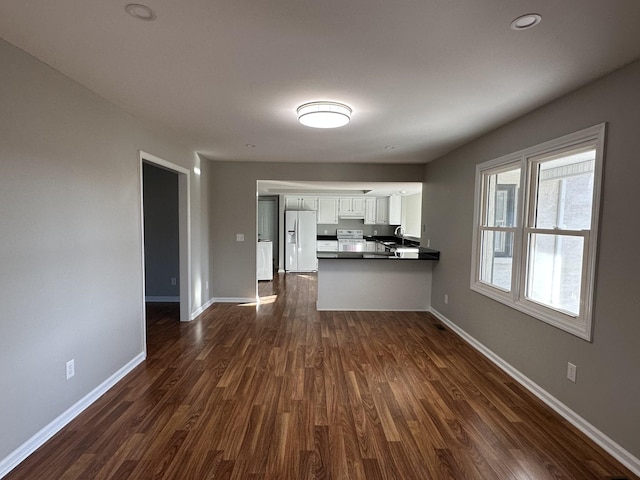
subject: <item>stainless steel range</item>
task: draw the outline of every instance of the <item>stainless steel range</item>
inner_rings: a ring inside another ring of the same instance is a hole
[[[366,241],[363,237],[363,230],[355,230],[337,229],[338,249],[339,252],[362,252],[366,251]]]

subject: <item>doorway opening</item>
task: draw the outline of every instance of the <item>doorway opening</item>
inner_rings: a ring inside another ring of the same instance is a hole
[[[144,152],[140,152],[141,210],[142,252],[143,272],[147,278],[143,279],[143,293],[144,299],[179,302],[179,321],[191,321],[190,237],[189,170]],[[149,180],[150,175],[159,180],[160,188],[175,183],[175,188],[169,188],[170,194],[155,196],[163,200],[154,206],[145,205],[145,188],[151,185],[145,185],[145,169]],[[152,238],[147,238],[145,230],[145,216],[166,217],[168,226],[160,226],[150,234]],[[148,258],[152,264],[147,268],[146,263]],[[146,325],[146,312],[144,312],[145,323]]]
[[[270,267],[272,271],[277,269],[279,262],[279,232],[278,228],[279,224],[279,204],[277,196],[258,196],[258,205],[257,218],[258,222],[257,231],[257,242],[271,242]]]

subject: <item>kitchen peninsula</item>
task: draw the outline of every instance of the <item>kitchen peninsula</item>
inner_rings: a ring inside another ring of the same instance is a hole
[[[439,260],[439,251],[420,247],[417,252],[388,251],[382,252],[318,252],[318,295],[317,306],[318,310],[364,310],[426,311],[430,308],[431,288],[431,281],[433,262]]]

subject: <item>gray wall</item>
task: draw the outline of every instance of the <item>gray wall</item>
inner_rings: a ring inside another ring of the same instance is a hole
[[[0,140],[0,384],[0,461],[142,352],[144,347],[142,248],[139,149],[189,169],[200,161],[165,132],[154,132],[126,113],[23,52],[0,40]],[[206,215],[206,185],[196,176],[192,183],[192,221],[194,275],[209,274],[198,266],[209,258],[201,250],[201,244],[208,244],[208,224],[200,214]],[[65,361],[75,358],[76,376],[65,381]]]
[[[640,62],[636,62],[509,124],[428,165],[426,169],[423,205],[423,221],[428,227],[422,237],[423,245],[429,237],[432,247],[441,249],[441,259],[434,269],[432,300],[433,307],[640,459],[640,320],[639,272],[640,268],[640,216],[637,212],[640,171]],[[606,121],[608,125],[595,305],[593,342],[589,343],[469,290],[475,164]],[[574,384],[565,379],[568,360],[578,366],[578,382]],[[442,299],[445,293],[449,295],[449,304],[445,305]]]
[[[210,233],[211,243],[211,261],[209,265],[212,297],[217,298],[256,298],[256,226],[257,180],[321,181],[412,182],[424,175],[424,165],[346,164],[328,164],[321,165],[305,163],[230,162],[216,161],[208,161],[207,176],[211,193],[209,207],[211,224]],[[245,242],[236,242],[236,233],[244,233]]]
[[[144,243],[145,265],[145,297],[178,297],[180,292],[179,277],[178,174],[146,163],[143,165]],[[171,278],[176,278],[176,284],[171,286]]]

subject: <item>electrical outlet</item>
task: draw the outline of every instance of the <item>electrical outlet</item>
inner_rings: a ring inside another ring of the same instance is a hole
[[[431,247],[430,246],[430,239],[427,239],[427,248]]]
[[[75,368],[74,359],[72,359],[67,362],[66,363],[66,378],[67,380],[74,376],[75,374]]]
[[[207,281],[205,281],[205,289],[207,289],[208,291],[209,286],[209,282]]]
[[[447,304],[449,303],[449,299],[448,294],[444,294],[444,303]]]
[[[577,366],[569,362],[568,361],[567,368],[567,379],[574,383],[576,382],[577,372]]]
[[[170,282],[172,286],[173,286],[177,285],[177,281],[176,277],[171,277],[171,281]]]

